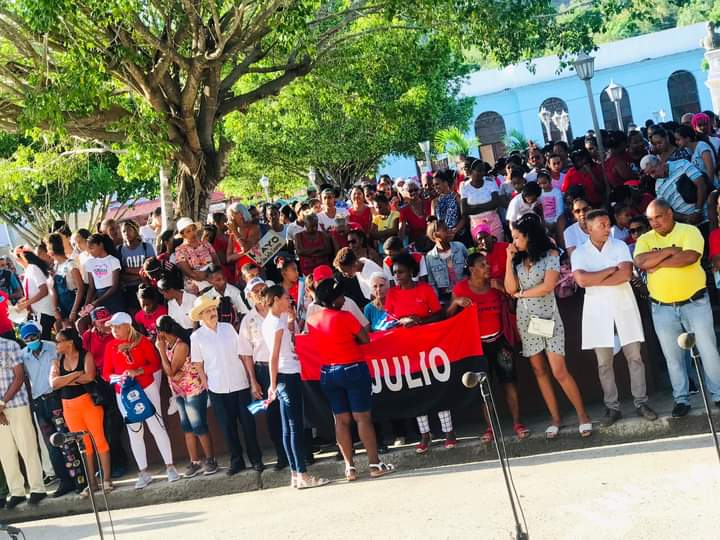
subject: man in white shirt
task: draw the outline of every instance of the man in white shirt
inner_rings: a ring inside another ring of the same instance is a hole
[[[346,277],[351,278],[356,277],[364,297],[369,301],[371,300],[371,292],[370,277],[375,273],[382,273],[382,268],[373,261],[365,257],[358,258],[354,252],[348,246],[339,250],[334,260],[334,267]]]
[[[572,212],[577,222],[565,229],[564,234],[565,249],[569,255],[578,247],[587,241],[589,237],[587,230],[586,219],[586,215],[591,209],[589,203],[583,199],[578,198],[573,201]]]
[[[541,213],[539,200],[541,193],[541,189],[537,182],[529,182],[523,187],[522,192],[515,196],[509,203],[506,214],[506,219],[510,226],[518,221],[524,215],[530,213],[537,212]]]
[[[538,172],[544,168],[545,162],[543,153],[537,147],[533,147],[528,150],[528,157],[527,161],[528,165],[532,167],[530,171],[524,175],[527,183],[536,182]]]
[[[230,324],[218,322],[218,301],[202,296],[196,300],[191,313],[192,321],[200,321],[201,325],[191,336],[191,361],[198,369],[201,379],[208,389],[210,399],[218,421],[223,431],[230,454],[230,466],[226,475],[231,476],[246,468],[238,431],[238,422],[241,424],[248,457],[254,469],[260,473],[264,468],[261,451],[257,439],[254,418],[247,408],[253,399],[260,399],[261,395],[259,386],[256,380],[252,363],[241,358],[239,350],[238,335]]]
[[[346,218],[348,213],[344,210],[336,207],[335,193],[332,188],[327,188],[321,193],[322,211],[317,216],[320,229],[327,231],[336,227],[336,218]]]
[[[253,301],[254,306],[242,319],[238,333],[239,353],[245,365],[253,364],[256,379],[263,393],[263,398],[267,398],[266,392],[270,385],[270,372],[269,368],[270,354],[262,335],[261,328],[269,309],[265,304],[262,296],[267,287],[266,283],[260,276],[249,281],[245,288],[246,296]],[[287,456],[283,446],[282,437],[282,427],[278,400],[273,400],[266,410],[266,419],[271,440],[275,449],[278,460],[274,468],[278,471],[288,467]]]
[[[211,265],[208,269],[207,280],[212,285],[201,293],[212,300],[218,299],[219,303],[218,311],[220,318],[220,322],[226,322],[231,324],[235,329],[239,328],[240,321],[243,316],[247,314],[249,310],[247,306],[240,290],[227,282],[222,267],[215,265]]]
[[[613,365],[616,337],[623,350],[629,369],[631,389],[637,414],[648,420],[657,420],[657,415],[647,404],[645,367],[641,355],[641,343],[645,340],[641,317],[630,282],[633,270],[633,265],[627,244],[610,236],[611,224],[607,210],[593,210],[585,217],[590,239],[572,253],[571,260],[573,275],[577,283],[586,289],[582,318],[582,350],[593,349],[597,357],[600,382],[603,390],[606,413],[600,425],[607,428],[621,418],[620,406]]]

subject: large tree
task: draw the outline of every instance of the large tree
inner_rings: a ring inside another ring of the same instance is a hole
[[[55,130],[85,139],[131,146],[125,158],[159,163],[171,159],[175,165],[180,212],[197,217],[204,209],[209,194],[226,173],[231,142],[224,129],[224,120],[233,112],[241,113],[321,65],[331,52],[375,32],[396,28],[405,30],[409,39],[442,31],[460,46],[474,45],[499,64],[508,64],[547,49],[559,52],[591,48],[591,36],[603,23],[597,11],[576,17],[572,25],[558,24],[553,0],[136,0],[0,0],[0,128],[10,131]]]

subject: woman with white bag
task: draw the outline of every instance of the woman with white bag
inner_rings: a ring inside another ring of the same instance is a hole
[[[529,358],[542,395],[551,415],[552,423],[546,430],[546,439],[557,438],[561,422],[560,412],[550,376],[550,370],[577,411],[579,422],[579,433],[583,438],[592,435],[592,423],[585,409],[577,383],[567,369],[565,358],[565,342],[564,327],[557,305],[554,291],[560,276],[559,253],[547,235],[540,221],[529,215],[517,223],[512,230],[512,242],[508,247],[507,267],[504,280],[506,292],[517,299],[517,322],[522,342],[522,355]]]

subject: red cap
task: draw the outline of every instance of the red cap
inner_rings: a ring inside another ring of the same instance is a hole
[[[312,275],[314,284],[317,284],[324,280],[328,279],[332,279],[334,276],[332,268],[328,265],[320,265],[314,269]]]

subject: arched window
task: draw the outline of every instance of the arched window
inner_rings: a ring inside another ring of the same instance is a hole
[[[672,73],[668,79],[667,85],[673,120],[679,123],[683,114],[700,112],[700,106],[696,81],[694,76],[689,71],[680,70]]]
[[[486,161],[493,163],[504,153],[504,140],[506,133],[506,129],[504,120],[501,115],[493,111],[487,111],[479,114],[475,121],[475,131],[476,137],[479,141],[479,149],[481,158]]]
[[[607,130],[615,130],[619,129],[617,120],[616,107],[607,94],[607,87],[600,93],[600,101],[602,114],[604,122],[604,128]],[[622,96],[619,103],[622,121],[623,131],[626,131],[629,124],[633,122],[631,106],[628,92],[626,88],[622,87]]]
[[[537,112],[539,113],[544,110],[549,112],[549,122],[546,126],[541,119],[541,129],[546,143],[563,140],[572,141],[572,127],[568,117],[567,129],[564,138],[560,129],[553,117],[557,119],[557,115],[564,113],[567,115],[568,111],[568,107],[564,100],[556,97],[552,97],[544,100]],[[548,136],[547,126],[550,130],[549,138]]]

